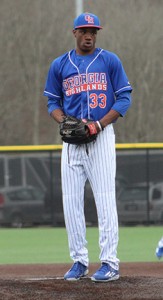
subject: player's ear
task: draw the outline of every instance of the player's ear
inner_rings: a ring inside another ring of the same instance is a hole
[[[76,30],[73,30],[72,32],[75,37],[76,37]]]

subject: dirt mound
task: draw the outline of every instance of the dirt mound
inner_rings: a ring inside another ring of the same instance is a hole
[[[14,265],[0,266],[0,300],[28,300],[54,300],[52,299],[61,300],[82,300],[86,299],[95,300],[139,300],[163,300],[163,265],[162,261],[157,263],[120,263],[120,279],[116,281],[105,283],[93,283],[89,277],[83,279],[75,282],[68,282],[63,280],[63,275],[68,269],[70,265],[57,264],[53,265]],[[95,264],[90,267],[90,275],[100,266]]]

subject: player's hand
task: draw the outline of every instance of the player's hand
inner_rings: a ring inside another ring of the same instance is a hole
[[[101,124],[100,125],[99,121],[91,121],[86,119],[82,119],[82,121],[86,123],[87,131],[87,132],[90,136],[93,135],[97,134],[101,131],[103,130]]]

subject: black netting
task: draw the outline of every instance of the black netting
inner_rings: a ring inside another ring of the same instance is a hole
[[[60,226],[64,225],[63,209],[62,204],[61,181],[61,151],[50,152],[16,153],[1,154],[0,159],[0,194],[5,194],[1,199],[2,203],[5,196],[6,200],[8,191],[13,195],[23,195],[27,194],[27,189],[33,188],[32,197],[29,202],[27,198],[25,207],[24,199],[18,201],[14,200],[14,205],[19,207],[19,213],[25,218],[24,209],[26,213],[33,215],[33,219],[36,220],[33,212],[37,213],[41,212],[40,217],[37,216],[38,223],[56,226]],[[163,150],[157,149],[152,150],[148,149],[138,150],[117,150],[116,196],[119,220],[119,224],[140,223],[163,223]],[[97,215],[92,191],[87,181],[85,189],[85,213],[87,225],[97,225]],[[8,207],[9,211],[8,215],[12,215],[13,203],[9,203]]]

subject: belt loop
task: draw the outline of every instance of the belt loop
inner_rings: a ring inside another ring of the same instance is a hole
[[[88,144],[85,144],[86,148],[87,157],[89,154]]]
[[[68,157],[68,164],[70,164],[70,159],[69,152],[69,148],[70,144],[68,143],[67,153]]]

